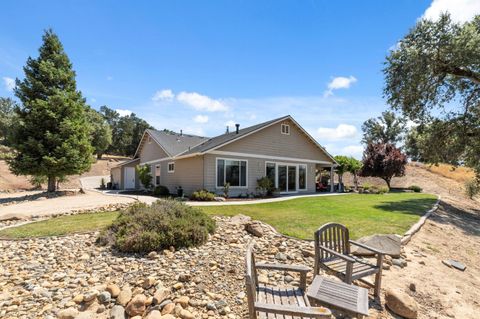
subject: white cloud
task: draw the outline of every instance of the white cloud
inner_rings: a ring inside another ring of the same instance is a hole
[[[195,121],[193,122],[200,123],[207,123],[209,119],[208,116],[204,115],[199,115],[195,116],[193,120]]]
[[[9,91],[13,91],[15,87],[15,80],[12,78],[7,77],[3,77],[4,84],[6,89]]]
[[[333,90],[344,89],[348,89],[353,83],[357,82],[357,80],[354,76],[344,77],[340,76],[332,79],[332,81],[328,83],[328,89],[324,92],[324,96],[329,96],[333,95]]]
[[[234,120],[230,120],[226,122],[225,125],[231,128],[234,127],[235,127],[236,122],[232,121]]]
[[[96,99],[94,98],[90,98],[90,101],[93,103],[97,102],[96,101]]]
[[[174,93],[169,89],[165,89],[163,90],[157,91],[152,98],[152,99],[154,102],[158,102],[164,100],[172,100],[174,97]]]
[[[355,126],[347,124],[340,124],[335,128],[331,128],[321,127],[317,129],[317,135],[319,139],[328,140],[338,140],[352,138],[356,137],[357,133],[357,130]]]
[[[124,116],[128,116],[132,114],[133,112],[129,110],[125,109],[116,109],[115,111],[119,113],[121,117],[122,116],[123,117]]]
[[[340,152],[341,155],[350,156],[355,157],[353,158],[361,159],[363,154],[364,149],[363,146],[359,145],[350,145],[343,147]]]
[[[177,100],[180,102],[190,106],[197,110],[204,111],[212,112],[223,111],[229,110],[226,104],[219,100],[213,99],[207,96],[194,92],[180,92],[177,96]]]
[[[475,15],[480,14],[480,0],[433,0],[431,4],[422,16],[422,18],[433,20],[437,20],[441,13],[449,12],[453,21],[460,22],[465,22],[471,20]]]

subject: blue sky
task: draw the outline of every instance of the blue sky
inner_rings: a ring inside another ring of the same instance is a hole
[[[387,107],[382,97],[383,78],[382,65],[388,52],[422,16],[433,19],[442,11],[450,11],[455,19],[463,21],[480,12],[479,0],[329,1],[263,1],[5,1],[0,12],[0,96],[12,96],[12,79],[23,78],[22,67],[29,56],[36,57],[44,28],[52,28],[58,34],[77,73],[77,84],[90,105],[96,108],[106,105],[126,114],[132,111],[159,129],[167,128],[199,135],[213,136],[224,132],[226,126],[240,123],[242,127],[290,114],[331,153],[361,157],[361,124],[368,118],[380,115]]]

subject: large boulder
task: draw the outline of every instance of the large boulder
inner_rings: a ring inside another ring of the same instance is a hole
[[[398,290],[388,289],[385,294],[385,301],[386,305],[390,310],[396,314],[408,319],[416,319],[418,314],[418,306],[415,300],[407,294],[403,292]]]
[[[392,234],[382,235],[374,235],[363,237],[357,240],[357,242],[361,243],[384,252],[387,255],[394,257],[400,257],[401,241],[401,237],[397,235]],[[351,244],[351,250],[352,254],[359,256],[370,256],[375,254],[370,251],[365,249]]]

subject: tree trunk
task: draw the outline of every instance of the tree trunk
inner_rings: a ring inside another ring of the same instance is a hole
[[[388,189],[390,190],[391,186],[390,188],[390,180],[391,182],[390,178],[384,178],[384,179],[387,184]]]
[[[339,182],[338,190],[339,192],[343,192],[344,191],[343,184],[343,174],[338,174],[338,178]]]
[[[47,191],[50,192],[55,192],[56,190],[56,178],[54,177],[49,176],[48,179],[48,187]]]
[[[103,154],[101,153],[97,153],[97,158],[98,160],[102,159]]]
[[[353,178],[354,186],[355,191],[358,191],[358,178],[357,173],[354,172],[353,174]]]

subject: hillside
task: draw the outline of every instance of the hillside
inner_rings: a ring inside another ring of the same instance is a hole
[[[89,171],[81,175],[71,175],[66,183],[61,183],[60,188],[65,189],[80,188],[79,177],[109,175],[111,168],[127,158],[116,156],[110,156],[106,155],[100,160],[96,160]],[[10,172],[7,164],[4,160],[0,160],[0,191],[28,190],[32,190],[32,186],[28,180],[28,178],[24,176],[16,176]]]

